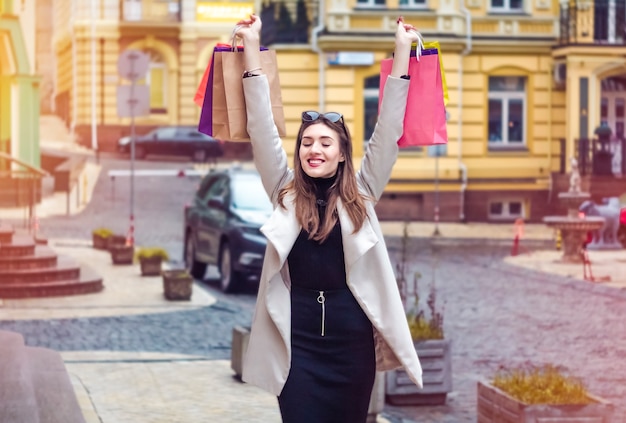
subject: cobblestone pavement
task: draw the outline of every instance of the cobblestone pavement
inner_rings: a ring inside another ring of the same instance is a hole
[[[502,366],[508,367],[527,363],[560,365],[584,380],[591,392],[613,402],[616,407],[615,423],[626,423],[626,295],[620,290],[601,290],[593,285],[563,277],[512,266],[503,262],[509,248],[466,242],[432,243],[430,239],[416,238],[409,242],[410,265],[407,274],[420,271],[419,288],[420,294],[433,282],[437,288],[437,302],[443,307],[445,335],[452,341],[453,359],[453,388],[444,407],[404,407],[386,406],[383,416],[392,423],[467,423],[476,421],[476,381],[488,378]],[[218,301],[210,307],[167,313],[126,316],[37,320],[0,320],[0,329],[14,330],[24,334],[27,344],[49,347],[62,351],[105,350],[123,352],[146,352],[195,355],[202,360],[215,360],[221,367],[228,357],[231,331],[234,324],[247,324],[251,318],[254,294],[224,295],[214,290],[209,282],[208,288]],[[147,177],[137,186],[136,239],[138,245],[162,245],[178,258],[182,249],[182,205],[189,201],[197,181],[184,178]],[[57,217],[41,220],[42,233],[51,238],[89,239],[91,230],[97,226],[107,226],[124,233],[128,224],[127,190],[117,180],[114,192],[106,174],[106,169],[126,167],[127,162],[106,161],[92,201],[82,214],[71,217]],[[388,246],[393,257],[399,258],[400,238],[389,237]],[[157,404],[144,404],[141,408],[147,414],[160,412]],[[154,377],[167,378],[167,368],[160,368]],[[217,421],[230,422],[226,410]],[[139,166],[154,167],[155,163],[139,162]],[[83,365],[78,361],[70,366],[76,370]],[[169,375],[173,383],[187,383]],[[103,423],[113,423],[112,419],[103,419]],[[180,164],[162,164],[174,168]],[[133,421],[142,422],[138,414]]]

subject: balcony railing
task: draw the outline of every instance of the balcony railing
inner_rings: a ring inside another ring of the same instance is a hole
[[[317,14],[318,0],[274,0],[264,5],[260,14],[263,24],[261,36],[262,45],[281,44],[306,44],[310,42],[311,30],[317,23]]]
[[[560,2],[560,36],[559,40],[561,45],[580,44],[626,45],[626,0],[597,0],[590,2],[572,0]]]
[[[129,22],[179,22],[181,19],[181,0],[121,0],[121,20]]]
[[[597,138],[584,138],[575,140],[574,150],[574,155],[578,162],[579,169],[581,175],[585,175],[626,176],[626,139],[620,138],[613,138],[609,140],[601,140]],[[561,140],[560,171],[562,174],[566,172],[565,163],[567,158],[565,142],[565,138]]]

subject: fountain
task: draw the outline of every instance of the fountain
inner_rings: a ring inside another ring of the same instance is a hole
[[[586,200],[590,200],[590,193],[581,191],[580,183],[581,181],[577,160],[573,157],[571,160],[572,171],[570,177],[570,186],[568,192],[562,192],[558,194],[559,201],[567,207],[568,213],[566,216],[547,216],[543,218],[544,223],[549,227],[560,230],[562,235],[562,246],[563,252],[562,261],[572,263],[582,263],[583,259],[580,253],[581,248],[586,241],[589,232],[598,230],[604,225],[605,221],[604,217],[594,216],[580,216],[579,211],[580,204]]]

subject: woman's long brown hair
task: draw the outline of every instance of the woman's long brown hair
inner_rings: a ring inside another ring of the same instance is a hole
[[[322,116],[313,122],[304,122],[301,126],[297,137],[294,158],[294,179],[287,184],[279,193],[278,202],[284,208],[284,198],[290,191],[295,193],[296,216],[301,226],[309,232],[309,238],[319,242],[325,241],[338,220],[336,206],[339,197],[354,226],[354,233],[360,230],[367,216],[364,198],[358,190],[352,158],[352,144],[348,129],[341,120],[334,123]],[[340,140],[340,150],[346,160],[339,163],[335,182],[329,189],[326,210],[331,211],[324,214],[324,219],[320,222],[316,198],[314,181],[304,172],[299,156],[303,133],[306,128],[315,124],[323,124],[337,132]]]

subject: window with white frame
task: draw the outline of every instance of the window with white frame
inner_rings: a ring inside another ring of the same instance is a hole
[[[384,7],[386,4],[386,0],[357,0],[357,6],[362,7]]]
[[[497,12],[521,12],[523,9],[523,0],[490,0],[490,11]]]
[[[489,202],[489,213],[488,218],[491,220],[509,220],[519,218],[526,218],[526,212],[523,200],[519,199],[508,199],[504,200],[493,200]]]
[[[154,50],[149,50],[148,52],[150,59],[149,69],[144,82],[149,85],[150,95],[150,112],[156,114],[167,114],[167,67],[161,54]]]
[[[488,141],[490,146],[522,146],[525,142],[525,134],[526,84],[526,78],[517,76],[498,76],[489,78],[488,108]]]
[[[423,9],[426,8],[427,4],[426,0],[399,0],[399,7],[408,9],[409,8],[419,8]]]

